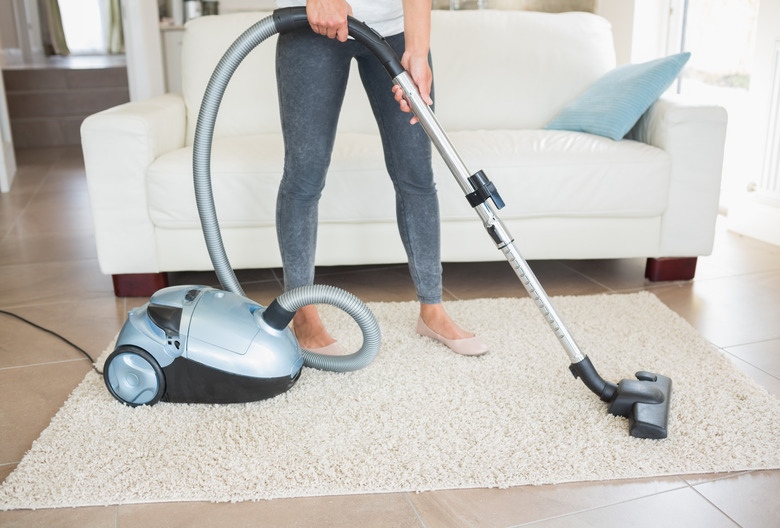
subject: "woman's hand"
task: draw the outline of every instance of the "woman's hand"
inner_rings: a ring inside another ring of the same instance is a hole
[[[407,50],[404,54],[401,60],[401,64],[408,73],[415,84],[423,101],[429,105],[433,104],[430,94],[432,83],[432,72],[429,64],[427,50],[425,54],[411,52]],[[393,91],[395,100],[399,103],[401,110],[408,113],[412,113],[413,111],[402,89],[399,85],[393,85]],[[409,122],[413,124],[418,123],[418,118],[414,115]]]
[[[345,42],[348,36],[348,27],[347,16],[352,16],[352,9],[349,3],[344,0],[308,0],[306,6],[307,17],[312,30],[316,33]]]
[[[429,105],[433,104],[430,94],[432,85],[432,72],[428,60],[430,46],[431,16],[431,0],[403,0],[405,49],[401,62],[415,84],[424,102]],[[407,101],[402,89],[398,86],[394,86],[393,90],[395,98],[403,112],[411,113],[412,109]],[[409,121],[414,125],[418,120],[416,116]]]

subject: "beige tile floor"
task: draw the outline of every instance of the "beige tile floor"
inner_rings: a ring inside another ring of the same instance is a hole
[[[762,527],[780,526],[780,470],[581,483],[505,489],[486,489],[309,498],[233,504],[156,504],[31,511],[0,512],[0,526],[76,526],[80,527],[147,526],[274,526],[503,527],[531,525],[549,527],[601,526]],[[62,334],[94,355],[99,355],[122,325],[127,309],[146,300],[113,297],[110,278],[102,275],[97,266],[81,153],[76,147],[18,151],[19,171],[11,193],[0,195],[0,309],[12,311]],[[721,220],[713,256],[700,259],[695,281],[653,284],[643,280],[644,260],[594,261],[541,261],[530,263],[551,295],[650,290],[732,358],[735,364],[780,398],[780,248],[728,233]],[[0,479],[7,477],[90,367],[87,361],[67,346],[6,316],[0,316]],[[320,278],[349,290],[368,301],[413,300],[413,290],[404,265],[328,269],[320,270]],[[525,294],[507,263],[446,264],[444,280],[447,300]],[[279,270],[241,271],[240,278],[250,296],[265,304],[281,292]],[[213,274],[180,272],[172,277],[175,282],[215,283]]]

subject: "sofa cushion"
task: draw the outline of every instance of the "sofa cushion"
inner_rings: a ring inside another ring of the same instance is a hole
[[[482,10],[474,12],[433,10],[432,16],[431,47],[436,95],[435,101],[437,117],[447,132],[463,130],[539,129],[602,75],[615,66],[615,54],[610,24],[605,19],[589,13],[565,13],[557,14],[517,11]]]
[[[670,155],[660,149],[635,141],[615,142],[599,136],[565,131],[502,131],[453,132],[450,137],[459,154],[473,173],[481,168],[496,185],[507,206],[499,212],[502,219],[541,217],[648,217],[661,215],[668,206],[668,188],[671,171]],[[459,202],[449,197],[462,194],[440,157],[434,157],[443,217],[471,219],[475,216],[463,197]]]
[[[551,216],[562,217],[629,217],[658,216],[666,209],[670,166],[669,157],[664,151],[635,141],[614,142],[599,136],[572,132],[533,130],[519,130],[452,132],[450,138],[470,171],[484,170],[498,188],[507,204],[500,214],[503,219]],[[212,151],[212,177],[216,207],[221,226],[228,227],[271,226],[275,221],[276,194],[282,171],[282,140],[277,134],[215,139]],[[344,133],[338,136],[328,177],[319,208],[320,222],[354,223],[395,222],[394,190],[384,167],[380,140],[373,135]],[[160,157],[151,166],[147,174],[147,188],[151,219],[156,226],[168,228],[199,228],[191,173],[191,148],[184,148]],[[478,221],[439,155],[434,153],[434,165],[443,219]]]
[[[579,131],[604,136],[617,141],[625,136],[644,113],[669,87],[676,78],[690,57],[690,53],[686,52],[640,64],[631,64],[618,67],[603,76],[593,84],[580,96],[564,108],[551,122],[546,125],[545,129]]]

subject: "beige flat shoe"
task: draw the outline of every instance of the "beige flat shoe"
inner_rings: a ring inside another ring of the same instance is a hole
[[[468,356],[477,356],[485,354],[489,351],[488,345],[478,337],[465,338],[461,339],[448,339],[436,333],[427,326],[421,317],[418,317],[417,328],[417,334],[431,338],[440,342],[445,345],[457,354]]]

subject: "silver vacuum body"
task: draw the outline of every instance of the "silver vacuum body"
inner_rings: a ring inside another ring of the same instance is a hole
[[[239,403],[273,397],[291,388],[299,378],[304,361],[301,349],[290,327],[278,329],[268,324],[263,317],[266,308],[238,294],[203,286],[176,286],[157,291],[146,304],[129,312],[129,316],[119,335],[115,349],[105,362],[104,375],[109,392],[120,401],[132,406],[153,404],[159,401],[194,403]]]

